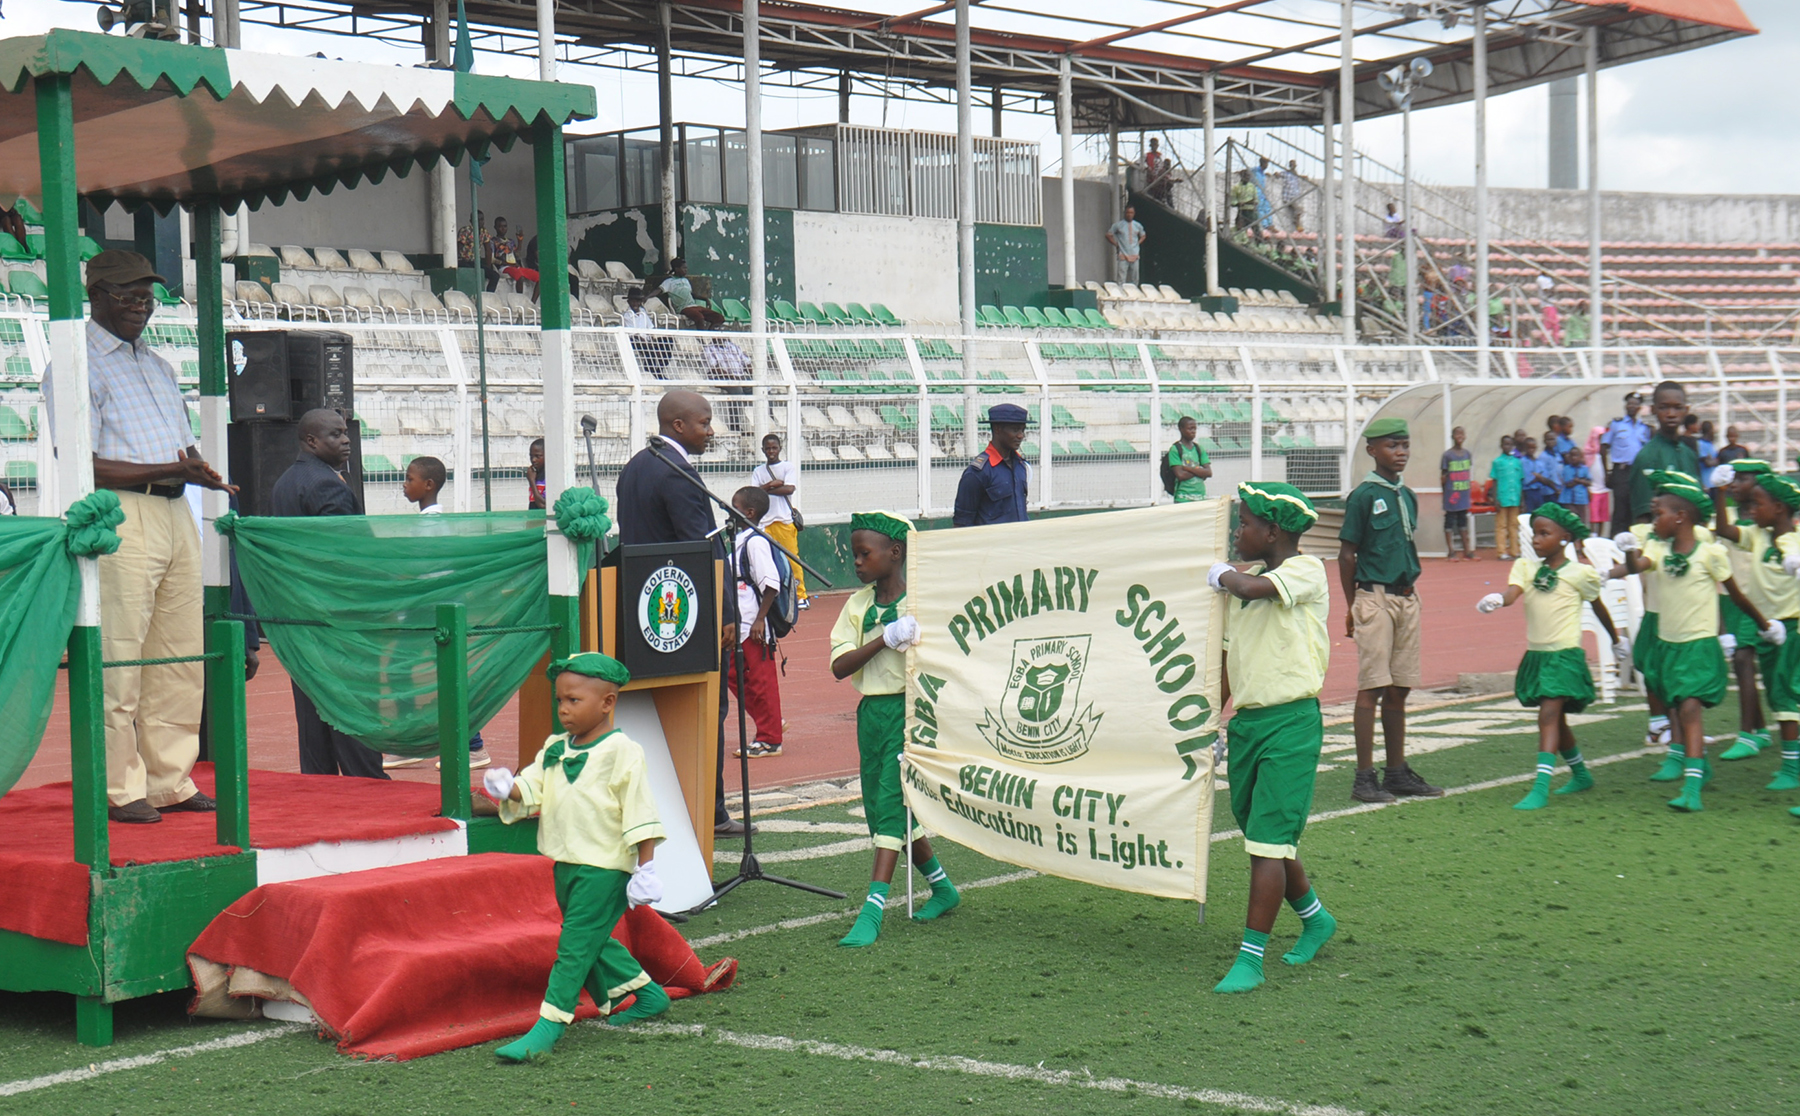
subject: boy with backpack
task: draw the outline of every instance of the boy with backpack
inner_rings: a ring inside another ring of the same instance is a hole
[[[1163,487],[1177,503],[1197,501],[1206,499],[1206,481],[1212,474],[1209,457],[1197,440],[1197,423],[1194,417],[1186,416],[1180,419],[1178,426],[1180,440],[1170,447],[1160,470]]]
[[[747,530],[738,536],[734,561],[737,578],[738,615],[746,620],[737,626],[742,650],[741,700],[755,724],[755,739],[747,745],[747,754],[754,759],[781,755],[783,726],[775,645],[777,633],[770,619],[785,588],[792,598],[792,572],[783,577],[784,560],[765,537]],[[749,523],[757,524],[768,511],[770,495],[761,487],[745,486],[733,494],[732,505]],[[739,696],[739,657],[734,654],[727,665],[726,686],[732,695]]]

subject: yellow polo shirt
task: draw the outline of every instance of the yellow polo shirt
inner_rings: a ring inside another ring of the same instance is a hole
[[[1547,593],[1534,588],[1534,580],[1543,563],[1534,557],[1522,557],[1513,563],[1508,583],[1521,589],[1525,612],[1528,651],[1557,651],[1581,647],[1582,605],[1598,598],[1602,583],[1601,574],[1593,567],[1571,560],[1557,570],[1557,585]]]
[[[1660,613],[1657,601],[1655,579],[1646,576],[1640,579],[1644,613]],[[1637,538],[1641,549],[1647,546],[1648,542],[1656,537],[1650,524],[1633,524],[1629,529]],[[1694,529],[1696,540],[1701,541],[1711,540],[1713,536],[1711,530],[1702,525],[1696,525]]]
[[[1731,546],[1734,570],[1740,577],[1740,587],[1753,604],[1764,613],[1766,619],[1800,619],[1800,580],[1786,572],[1783,561],[1786,556],[1800,551],[1800,534],[1791,531],[1777,538],[1771,531],[1753,524],[1739,526],[1739,541]],[[1772,546],[1777,552],[1772,562],[1767,555]]]
[[[870,608],[877,608],[875,583],[869,583],[853,593],[847,600],[830,634],[830,658],[833,663],[845,653],[856,650],[880,635],[881,625],[865,629],[865,622]],[[865,696],[904,693],[906,686],[906,666],[904,653],[885,648],[849,678],[856,689]],[[892,604],[898,615],[904,615],[905,595]]]
[[[642,748],[617,728],[587,746],[571,745],[567,733],[550,736],[536,758],[515,776],[521,802],[501,801],[499,818],[508,825],[531,816],[539,816],[539,852],[556,861],[631,872],[638,863],[636,846],[647,839],[660,843],[667,838],[654,802]],[[585,759],[572,782],[562,764],[546,772],[545,757],[558,742],[565,742],[564,758],[585,755]]]
[[[1327,631],[1329,600],[1328,580],[1322,560],[1310,555],[1296,555],[1270,571],[1257,564],[1244,572],[1269,578],[1279,595],[1252,602],[1224,595],[1226,664],[1234,705],[1240,709],[1274,706],[1319,695],[1329,659],[1330,640]]]
[[[1718,586],[1732,577],[1730,561],[1724,546],[1714,540],[1698,541],[1688,558],[1689,567],[1684,576],[1673,576],[1664,569],[1663,559],[1672,552],[1672,542],[1652,535],[1644,544],[1643,555],[1654,564],[1644,575],[1645,585],[1654,585],[1659,617],[1658,637],[1665,642],[1680,643],[1716,637],[1719,631]]]

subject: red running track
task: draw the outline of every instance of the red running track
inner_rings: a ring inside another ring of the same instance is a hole
[[[832,680],[827,661],[829,631],[841,608],[843,593],[820,595],[782,647],[788,660],[782,682],[784,714],[789,723],[783,755],[752,762],[754,786],[780,786],[856,775],[858,768],[854,720],[857,695],[849,683]],[[1525,646],[1522,609],[1509,609],[1485,617],[1474,612],[1474,602],[1487,592],[1503,590],[1511,564],[1488,558],[1471,563],[1427,558],[1419,588],[1423,607],[1424,688],[1454,685],[1459,674],[1514,670]],[[273,771],[298,771],[290,682],[275,657],[265,649],[260,673],[248,686],[249,753],[252,768]],[[1338,593],[1335,562],[1327,562],[1333,593],[1331,614],[1332,658],[1321,699],[1327,704],[1351,699],[1356,691],[1355,645],[1343,635],[1345,604]],[[28,787],[69,779],[67,693],[61,689],[43,746],[18,785]],[[518,753],[516,699],[482,731],[496,763],[512,765]],[[436,783],[436,772],[430,763],[394,772],[395,778]],[[727,787],[734,792],[739,785],[737,763],[727,762]],[[735,711],[728,723],[728,740],[735,744]]]

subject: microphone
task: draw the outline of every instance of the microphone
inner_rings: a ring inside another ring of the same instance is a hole
[[[579,424],[584,433],[592,435],[597,429],[597,422],[592,415],[585,414],[580,417]]]

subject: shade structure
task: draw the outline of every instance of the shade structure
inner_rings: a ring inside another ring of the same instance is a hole
[[[441,156],[458,163],[467,151],[482,156],[490,147],[509,148],[543,116],[556,126],[595,115],[595,92],[589,86],[201,47],[56,29],[42,36],[0,40],[0,89],[11,96],[0,96],[0,197],[41,199],[37,108],[29,93],[33,78],[68,75],[74,103],[77,192],[103,207],[111,202],[167,208],[197,197],[217,198],[226,209],[334,190],[432,165]]]

